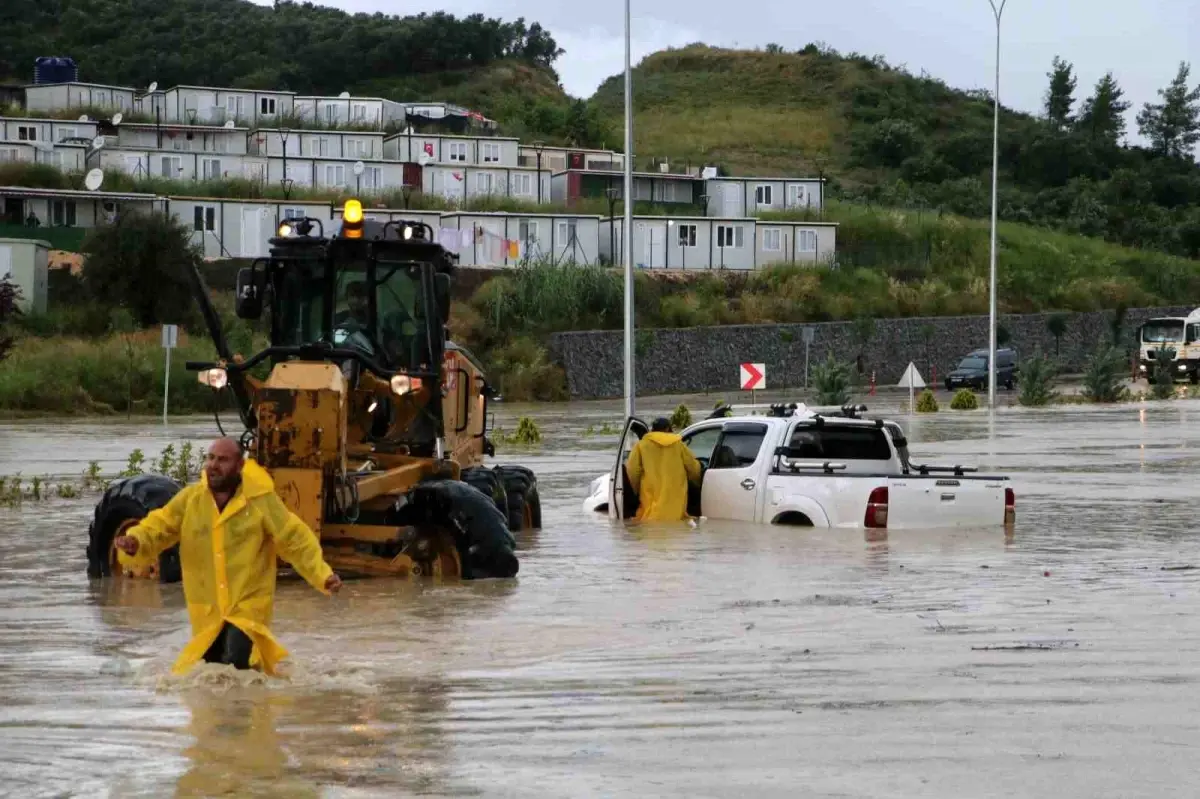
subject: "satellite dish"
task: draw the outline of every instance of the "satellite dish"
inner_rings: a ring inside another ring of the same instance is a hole
[[[123,119],[123,114],[119,112],[113,116],[111,121],[114,126],[120,125]]]
[[[157,81],[153,81],[148,85],[147,93],[151,93],[155,92],[158,86]]]
[[[94,149],[98,149],[104,146],[106,140],[104,136],[96,136],[92,141],[92,146]]]
[[[235,128],[235,120],[229,120],[224,123],[224,128],[231,129]]]
[[[339,98],[342,99],[349,99],[351,96],[349,92],[348,91],[344,91],[339,94]]]
[[[365,169],[365,165],[363,161],[359,160],[353,164],[352,171],[357,176],[361,175]]]
[[[85,185],[88,190],[95,191],[99,189],[103,182],[103,171],[98,168],[94,168],[87,173],[85,180]]]
[[[425,153],[421,153],[418,160],[421,165],[427,165],[431,163],[433,159],[429,155]]]

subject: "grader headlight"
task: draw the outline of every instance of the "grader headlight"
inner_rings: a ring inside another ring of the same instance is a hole
[[[396,375],[392,377],[390,382],[392,391],[398,396],[402,396],[411,392],[420,391],[422,383],[420,378],[413,378],[406,375]]]
[[[226,370],[221,368],[212,368],[198,373],[198,380],[202,385],[206,385],[215,390],[219,390],[225,387],[228,381]]]

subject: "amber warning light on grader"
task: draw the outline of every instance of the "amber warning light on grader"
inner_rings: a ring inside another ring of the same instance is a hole
[[[363,231],[363,209],[360,201],[356,199],[351,199],[346,201],[343,210],[343,233],[348,238],[361,238]]]

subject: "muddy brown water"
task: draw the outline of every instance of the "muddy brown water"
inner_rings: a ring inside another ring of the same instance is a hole
[[[524,412],[541,422],[545,443],[528,454],[504,454],[537,470],[544,506],[544,529],[520,537],[521,573],[515,580],[443,585],[358,579],[331,600],[294,581],[280,584],[275,631],[293,654],[287,675],[276,681],[207,666],[179,680],[167,672],[188,634],[181,587],[85,577],[84,538],[95,498],[28,503],[0,514],[0,796],[661,796],[1191,796],[1200,745],[1200,623],[1196,595],[1200,550],[1196,542],[1199,402],[1096,408],[898,416],[922,458],[973,463],[1013,475],[1019,504],[1016,530],[911,531],[872,540],[862,534],[709,522],[697,528],[621,527],[579,509],[588,482],[610,465],[616,436],[580,437],[587,424],[619,423],[620,403],[501,409],[497,420],[509,430]],[[0,473],[78,475],[93,458],[115,472],[135,445],[154,455],[167,443],[211,438],[214,422],[200,418],[163,427],[155,422],[38,421],[0,424]],[[642,403],[646,416],[672,409],[673,399]],[[687,400],[694,410],[711,406],[712,396]]]

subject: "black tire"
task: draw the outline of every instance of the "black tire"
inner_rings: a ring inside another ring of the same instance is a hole
[[[93,520],[89,527],[89,541],[87,549],[88,576],[94,578],[111,576],[109,556],[113,539],[121,525],[131,519],[143,519],[150,511],[166,505],[183,487],[175,481],[162,475],[142,475],[114,482],[105,492],[96,507]],[[159,582],[172,584],[182,579],[178,548],[176,544],[159,556]]]
[[[536,475],[526,467],[505,465],[495,469],[503,479],[507,496],[506,514],[510,531],[516,532],[526,529],[539,529],[542,524],[541,518],[540,497],[538,493]],[[525,524],[528,510],[529,523]]]
[[[434,525],[447,527],[453,531],[462,565],[462,577],[466,580],[513,577],[519,572],[519,562],[515,553],[516,542],[507,528],[507,520],[489,496],[472,485],[457,480],[429,480],[417,484],[411,491],[408,503],[398,512],[396,520],[401,525]]]
[[[505,482],[501,474],[496,470],[480,466],[464,469],[461,474],[461,480],[477,489],[486,495],[492,498],[498,510],[507,515],[508,500]]]

